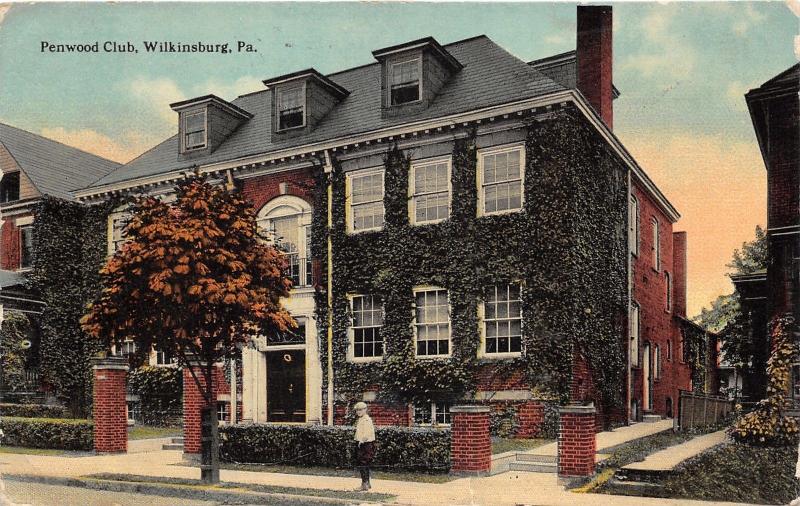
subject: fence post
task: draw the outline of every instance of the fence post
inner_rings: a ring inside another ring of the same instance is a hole
[[[127,452],[127,419],[126,380],[128,368],[127,360],[121,356],[94,359],[93,369],[94,377],[93,388],[94,450],[99,453],[122,453]]]
[[[487,406],[466,405],[451,407],[450,412],[452,416],[451,429],[451,474],[487,476],[491,467],[491,446],[489,413],[491,409]]]
[[[707,410],[708,401],[708,397],[704,396],[703,399],[703,425],[706,426],[708,425]]]
[[[595,422],[596,408],[592,405],[587,406],[579,405],[567,405],[559,408],[558,459],[558,477],[581,477],[594,475],[595,470],[595,463],[596,443]]]

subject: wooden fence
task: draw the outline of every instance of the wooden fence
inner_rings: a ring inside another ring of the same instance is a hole
[[[733,401],[723,397],[700,394],[681,390],[679,396],[678,421],[679,429],[684,430],[711,425],[718,423],[730,414],[733,410]]]

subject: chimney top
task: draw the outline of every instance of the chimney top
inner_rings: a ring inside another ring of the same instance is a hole
[[[603,120],[609,128],[613,128],[613,96],[614,92],[612,81],[613,52],[612,31],[612,6],[577,6],[576,80],[577,87]]]

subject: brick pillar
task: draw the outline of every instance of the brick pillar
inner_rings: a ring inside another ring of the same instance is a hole
[[[596,411],[593,405],[586,406],[578,405],[567,405],[559,408],[560,424],[558,439],[558,475],[563,477],[578,476],[590,476],[594,474],[595,469],[596,438],[595,433],[595,417]]]
[[[94,360],[93,405],[93,414],[94,428],[93,435],[95,451],[99,453],[110,453],[127,452],[127,421],[126,378],[128,369],[127,360],[122,357],[110,357]]]
[[[201,410],[204,405],[205,401],[196,381],[192,376],[188,366],[183,368],[183,420],[184,454],[201,454]],[[218,383],[222,377],[219,367],[215,366],[212,381],[213,388],[212,395],[212,404],[216,404]],[[190,364],[197,376],[200,384],[205,388],[205,377],[200,363],[190,360]]]
[[[518,425],[516,433],[516,437],[522,439],[536,438],[541,431],[541,427],[544,421],[544,406],[538,401],[530,400],[518,405],[517,410]]]
[[[490,412],[490,408],[486,406],[476,406],[468,405],[451,407],[451,473],[466,475],[488,475],[491,465]]]

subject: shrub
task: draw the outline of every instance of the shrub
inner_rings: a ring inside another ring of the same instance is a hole
[[[490,432],[491,436],[505,438],[513,437],[516,433],[518,428],[518,418],[515,406],[511,405],[507,405],[505,408],[499,411],[492,411],[490,415]]]
[[[679,465],[665,484],[665,490],[670,497],[680,497],[704,500],[727,501],[754,504],[786,504],[798,496],[798,481],[794,476],[798,450],[795,446],[773,447],[756,447],[741,443],[731,443],[719,446]]]
[[[93,450],[93,423],[89,420],[82,419],[28,418],[5,417],[0,420],[0,428],[4,432],[3,445],[39,448],[74,450]]]
[[[308,426],[250,424],[220,427],[220,459],[227,462],[242,463],[277,464],[304,466],[323,466],[341,468],[353,466],[355,449],[353,440],[354,428],[349,426]],[[430,428],[388,427],[377,427],[376,432],[376,454],[373,467],[388,470],[404,470],[434,472],[448,472],[450,464],[450,431]]]
[[[160,426],[175,426],[181,424],[182,408],[182,373],[180,369],[169,367],[159,367],[145,366],[133,370],[128,377],[128,388],[131,393],[139,396],[141,412],[141,422],[147,425]]]
[[[773,349],[767,365],[768,384],[767,389],[767,397],[757,404],[754,410],[744,415],[736,421],[730,430],[732,437],[738,441],[760,446],[780,446],[795,443],[799,432],[796,420],[785,416],[783,410],[786,404],[786,394],[790,385],[791,365],[797,352],[792,335],[793,320],[790,316],[776,319],[773,325],[772,336]]]
[[[71,418],[69,411],[66,407],[54,405],[34,404],[22,404],[0,403],[0,416],[7,417],[38,418]]]

